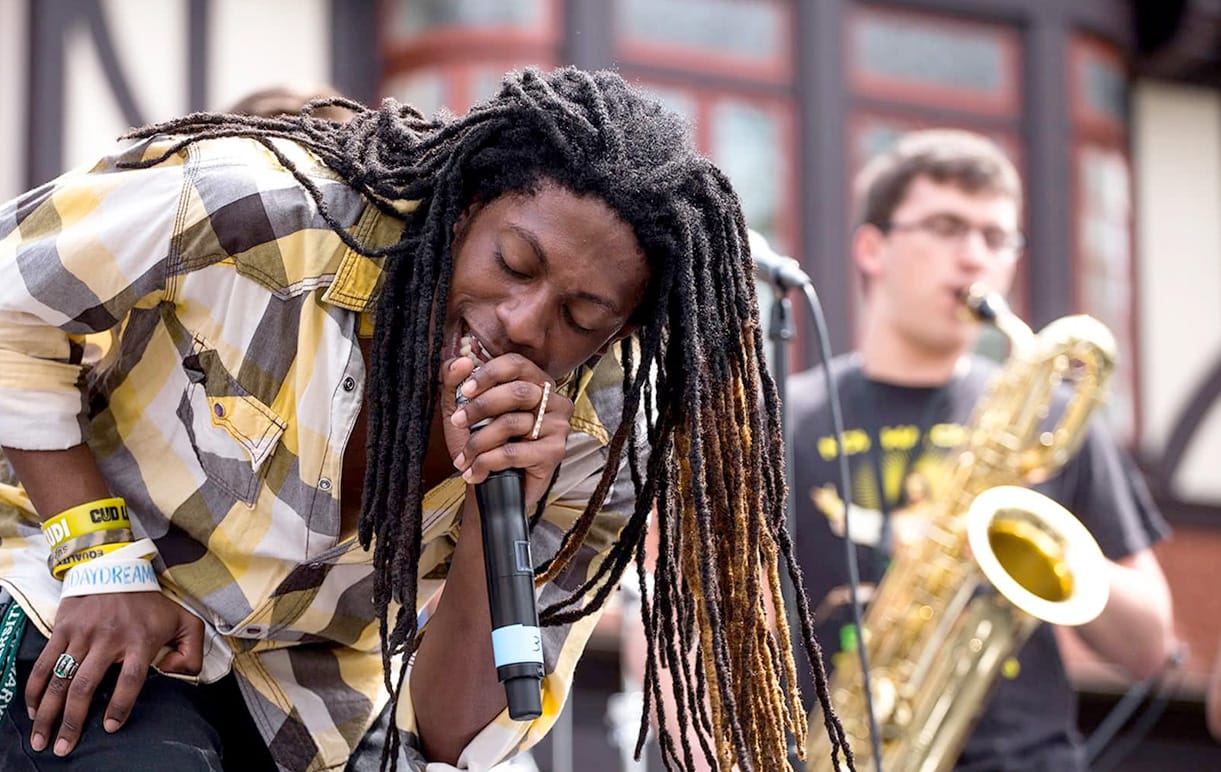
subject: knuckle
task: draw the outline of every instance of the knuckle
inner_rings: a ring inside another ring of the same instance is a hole
[[[141,671],[125,668],[120,671],[117,682],[120,687],[130,689],[138,689],[145,679],[145,675]]]
[[[527,381],[518,380],[513,382],[511,392],[514,398],[523,402],[529,402],[533,397],[535,402],[538,398],[534,394],[535,386]]]
[[[46,693],[58,697],[63,697],[67,689],[66,684],[68,683],[60,678],[56,677],[51,679],[46,688]]]
[[[66,712],[61,719],[59,737],[63,739],[73,740],[78,737],[81,731],[83,722],[76,716]]]
[[[69,697],[74,699],[77,698],[88,699],[93,693],[95,686],[91,676],[84,674],[77,674],[71,681],[68,690]]]

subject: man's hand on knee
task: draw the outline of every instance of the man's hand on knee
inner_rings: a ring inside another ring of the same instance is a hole
[[[145,681],[151,663],[164,646],[170,649],[158,665],[163,671],[194,675],[202,669],[203,622],[175,603],[156,592],[135,592],[65,598],[59,608],[53,634],[31,670],[24,697],[33,723],[30,743],[36,752],[45,749],[58,720],[60,726],[52,750],[58,756],[68,755],[78,742],[95,692],[111,664],[121,665],[116,687],[106,708],[103,724],[108,732],[117,731],[127,720]]]

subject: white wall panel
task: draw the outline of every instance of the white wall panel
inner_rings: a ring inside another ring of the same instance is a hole
[[[85,25],[77,24],[68,33],[66,41],[65,80],[64,170],[92,163],[114,146],[116,140],[129,126],[99,64],[95,42]]]
[[[25,122],[12,118],[26,114],[27,52],[27,17],[25,0],[0,0],[0,116],[9,116],[0,122],[0,201],[6,201],[20,192],[23,186],[25,149]]]
[[[187,111],[188,57],[188,0],[104,0],[103,7],[109,31],[114,41],[119,61],[146,119],[151,122],[158,122]]]
[[[209,92],[209,108],[223,108],[254,89],[284,83],[317,83],[329,81],[331,72],[329,27],[330,21],[330,3],[326,0],[213,0],[209,34],[210,87]]]
[[[1159,454],[1186,403],[1221,354],[1221,93],[1205,89],[1146,82],[1134,88],[1133,153],[1137,184],[1137,230],[1139,261],[1139,294],[1142,344],[1143,440],[1149,453]],[[1221,420],[1221,411],[1215,410],[1206,425],[1200,428],[1174,484],[1176,492],[1187,499],[1221,502],[1221,431],[1206,431]]]

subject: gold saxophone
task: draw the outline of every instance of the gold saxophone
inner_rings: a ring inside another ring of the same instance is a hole
[[[1009,358],[972,414],[962,446],[951,466],[945,496],[935,501],[925,538],[897,552],[864,617],[861,641],[868,658],[873,712],[876,717],[884,772],[933,772],[952,769],[999,670],[1041,621],[1061,625],[1080,625],[1099,615],[1107,599],[1100,548],[1084,526],[1058,503],[1023,486],[1043,481],[1058,471],[1078,449],[1115,363],[1115,341],[1108,328],[1089,316],[1069,316],[1054,321],[1036,335],[997,297],[974,287],[966,294],[965,305],[977,318],[995,325],[1009,340]],[[847,732],[858,770],[876,769],[859,658],[845,655],[830,682],[831,700]],[[831,769],[830,743],[824,732],[810,732],[806,767],[813,772]],[[1075,387],[1056,425],[1046,426],[1053,398],[1062,382]]]

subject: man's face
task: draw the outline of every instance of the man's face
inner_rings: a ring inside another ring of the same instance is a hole
[[[557,185],[545,182],[533,196],[505,196],[472,208],[456,228],[454,273],[445,324],[446,358],[456,356],[462,335],[471,334],[478,341],[484,361],[506,353],[521,353],[557,380],[631,330],[625,325],[644,295],[649,275],[646,260],[632,230],[600,198],[578,196]]]
[[[1002,294],[1009,291],[1020,250],[1014,247],[1018,232],[1018,203],[1009,197],[990,193],[971,194],[954,185],[937,183],[926,177],[917,177],[893,214],[886,233],[866,224],[857,234],[856,260],[867,281],[869,313],[910,345],[933,353],[960,352],[972,343],[976,327],[962,312],[961,296],[965,288],[978,282]]]

